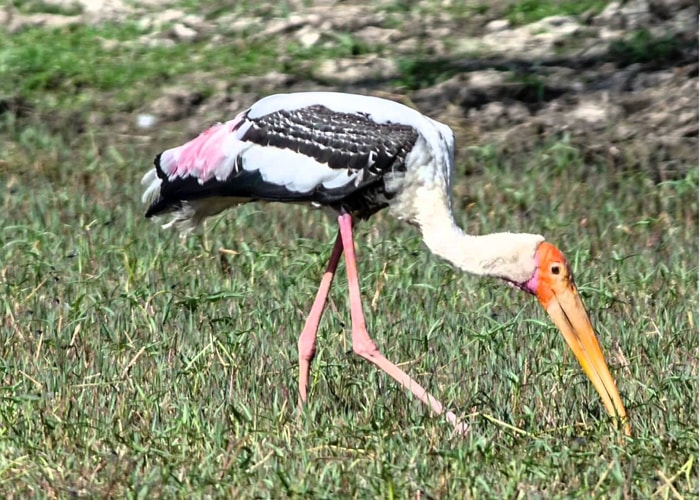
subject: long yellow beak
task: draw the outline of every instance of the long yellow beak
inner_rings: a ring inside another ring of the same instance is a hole
[[[600,396],[608,413],[615,419],[617,428],[622,423],[623,432],[628,436],[632,435],[631,426],[615,383],[611,375],[600,346],[587,313],[574,284],[569,282],[569,286],[556,287],[552,290],[553,295],[545,307],[547,312],[561,332],[564,338],[576,357],[584,371],[593,384]]]
[[[595,387],[601,398],[609,415],[615,419],[615,425],[619,429],[621,424],[624,433],[628,436],[632,435],[630,422],[615,383],[611,375],[588,315],[575,286],[570,266],[561,252],[553,245],[547,242],[542,242],[537,249],[535,257],[537,265],[537,271],[531,280],[525,284],[525,288],[535,294],[560,331],[579,362],[582,368]]]

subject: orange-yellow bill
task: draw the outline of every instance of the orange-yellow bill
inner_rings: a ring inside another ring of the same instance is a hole
[[[560,331],[588,377],[598,392],[608,412],[616,421],[616,425],[622,424],[623,432],[631,437],[631,426],[615,383],[611,375],[588,315],[576,289],[567,261],[556,247],[546,242],[541,244],[537,251],[538,273],[535,293],[542,304]]]

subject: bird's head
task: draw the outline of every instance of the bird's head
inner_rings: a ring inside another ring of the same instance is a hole
[[[535,255],[535,272],[528,281],[518,286],[536,296],[562,334],[586,374],[597,390],[608,412],[618,423],[622,423],[625,434],[631,436],[631,427],[615,383],[610,373],[587,312],[581,300],[576,287],[570,265],[560,250],[550,243],[542,241],[537,248]]]

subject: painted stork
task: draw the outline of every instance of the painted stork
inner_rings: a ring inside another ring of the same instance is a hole
[[[631,429],[626,412],[573,279],[571,268],[562,253],[540,235],[508,233],[468,235],[456,225],[451,209],[450,192],[454,160],[454,135],[449,127],[399,103],[374,97],[328,92],[305,92],[273,95],[260,100],[228,122],[216,124],[185,144],[160,153],[142,180],[144,187],[143,202],[149,205],[145,217],[170,213],[172,218],[164,227],[174,226],[185,233],[206,218],[238,204],[254,201],[305,203],[331,210],[337,217],[339,231],[311,311],[298,340],[299,370],[299,404],[306,402],[310,365],[314,357],[318,326],[340,257],[344,252],[348,279],[353,351],[380,368],[462,432],[466,428],[451,411],[445,411],[442,404],[401,369],[384,357],[368,334],[363,313],[353,238],[353,220],[363,219],[388,206],[391,215],[418,227],[429,250],[462,270],[475,275],[497,277],[537,297],[558,328],[601,397],[607,411],[629,436]]]

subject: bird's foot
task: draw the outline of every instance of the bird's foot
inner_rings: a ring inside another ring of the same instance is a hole
[[[454,426],[455,433],[462,437],[469,433],[471,427],[460,420],[459,420],[455,413],[451,411],[447,411],[445,415],[446,420]]]

